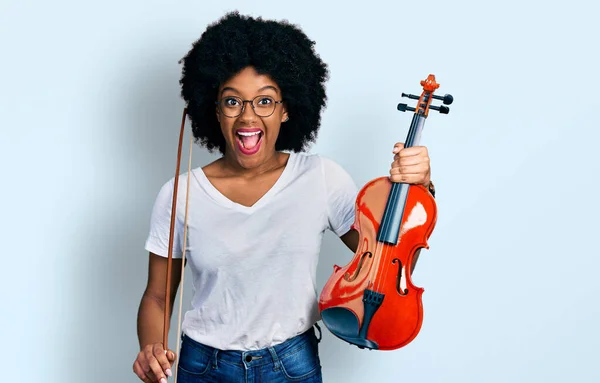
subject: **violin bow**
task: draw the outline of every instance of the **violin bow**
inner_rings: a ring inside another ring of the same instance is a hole
[[[178,184],[180,170],[181,156],[187,108],[184,107],[179,138],[172,202],[170,227],[168,253],[165,304],[163,331],[163,348],[168,351],[168,336],[170,320],[170,310],[171,281],[172,265],[172,256],[174,240],[174,231],[177,208]],[[185,205],[184,233],[182,247],[181,277],[180,284],[181,288],[179,301],[178,322],[177,334],[180,334],[181,328],[181,320],[183,296],[184,274],[186,259],[187,231],[189,196],[193,136],[190,132],[190,138],[188,162],[187,185]],[[176,358],[175,375],[175,382],[177,382],[177,373],[179,362],[179,357],[180,337],[177,335],[177,345],[175,351]]]

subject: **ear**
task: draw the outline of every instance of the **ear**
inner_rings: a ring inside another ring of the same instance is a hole
[[[218,104],[215,109],[216,117],[218,122],[220,122],[220,116]]]
[[[281,117],[281,123],[283,123],[289,120],[289,117],[285,103],[283,104],[282,105],[282,109],[283,111]]]

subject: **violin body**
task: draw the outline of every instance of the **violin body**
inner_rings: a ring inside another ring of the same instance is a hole
[[[407,344],[417,336],[422,324],[423,312],[421,295],[425,289],[414,286],[410,277],[414,256],[419,248],[428,248],[427,240],[433,231],[437,217],[437,209],[434,199],[426,188],[414,185],[410,187],[402,221],[402,227],[397,245],[377,243],[377,234],[382,222],[376,217],[382,217],[385,209],[386,197],[390,192],[392,184],[388,177],[381,177],[370,182],[363,187],[357,196],[355,221],[352,227],[360,233],[358,248],[351,262],[345,267],[334,265],[334,272],[321,293],[319,305],[324,323],[338,337],[364,347],[385,350],[396,349]],[[376,292],[384,294],[383,302],[371,319],[367,331],[362,336],[360,330],[365,322],[364,292],[369,290],[372,283],[371,277],[376,274],[376,279],[383,282]],[[348,317],[342,320],[346,326],[336,326],[340,321],[339,316]]]
[[[423,318],[422,296],[424,289],[413,284],[411,276],[415,254],[422,248],[429,248],[428,241],[437,221],[437,207],[433,195],[424,186],[390,182],[389,177],[380,177],[369,182],[358,193],[355,205],[355,219],[352,226],[359,234],[358,247],[351,261],[344,268],[334,264],[334,271],[321,292],[318,305],[324,325],[337,337],[360,348],[391,350],[406,346],[420,333]],[[416,110],[404,147],[417,145],[432,98],[442,98],[433,96],[433,89],[438,88],[434,78],[431,74],[428,79],[421,82],[425,89],[421,97],[405,95],[419,100],[420,108],[412,109],[400,104],[398,110]],[[447,104],[452,102],[452,96],[446,95],[444,99]],[[447,113],[448,109],[443,106],[442,112]]]

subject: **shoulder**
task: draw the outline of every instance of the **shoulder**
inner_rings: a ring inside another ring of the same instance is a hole
[[[300,152],[296,154],[293,165],[296,169],[296,175],[305,174],[311,174],[313,178],[317,177],[319,183],[324,185],[326,189],[330,191],[335,189],[344,188],[354,189],[356,186],[349,172],[339,163],[335,160],[327,156],[321,154]]]
[[[314,153],[299,152],[294,154],[294,161],[299,168],[304,169],[308,169],[317,170],[325,174],[325,175],[329,174],[342,172],[346,173],[345,169],[337,162],[331,158],[322,154]]]
[[[346,181],[351,179],[349,172],[337,161],[328,156],[320,155],[316,155],[318,163],[320,170],[325,178],[326,182],[337,182],[342,180]]]
[[[180,174],[176,177],[173,176],[165,181],[159,186],[157,199],[162,200],[166,200],[171,201],[175,187],[177,187],[177,195],[179,199],[185,196],[187,183],[189,178],[193,186],[195,184],[194,180],[198,179],[203,172],[202,167],[199,167],[191,169],[191,173],[186,172]],[[189,173],[192,177],[188,177]]]

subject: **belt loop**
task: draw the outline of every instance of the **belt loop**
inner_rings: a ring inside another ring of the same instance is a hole
[[[276,352],[274,348],[272,347],[268,347],[268,349],[271,354],[274,364],[274,371],[278,371],[280,366],[280,362]]]
[[[217,369],[218,367],[218,355],[219,349],[215,349],[213,353],[213,359],[214,357],[213,364],[213,369]]]
[[[314,326],[318,329],[319,333],[319,337],[318,337],[317,341],[320,342],[322,338],[322,334],[321,329],[318,324],[319,323],[315,323]]]

